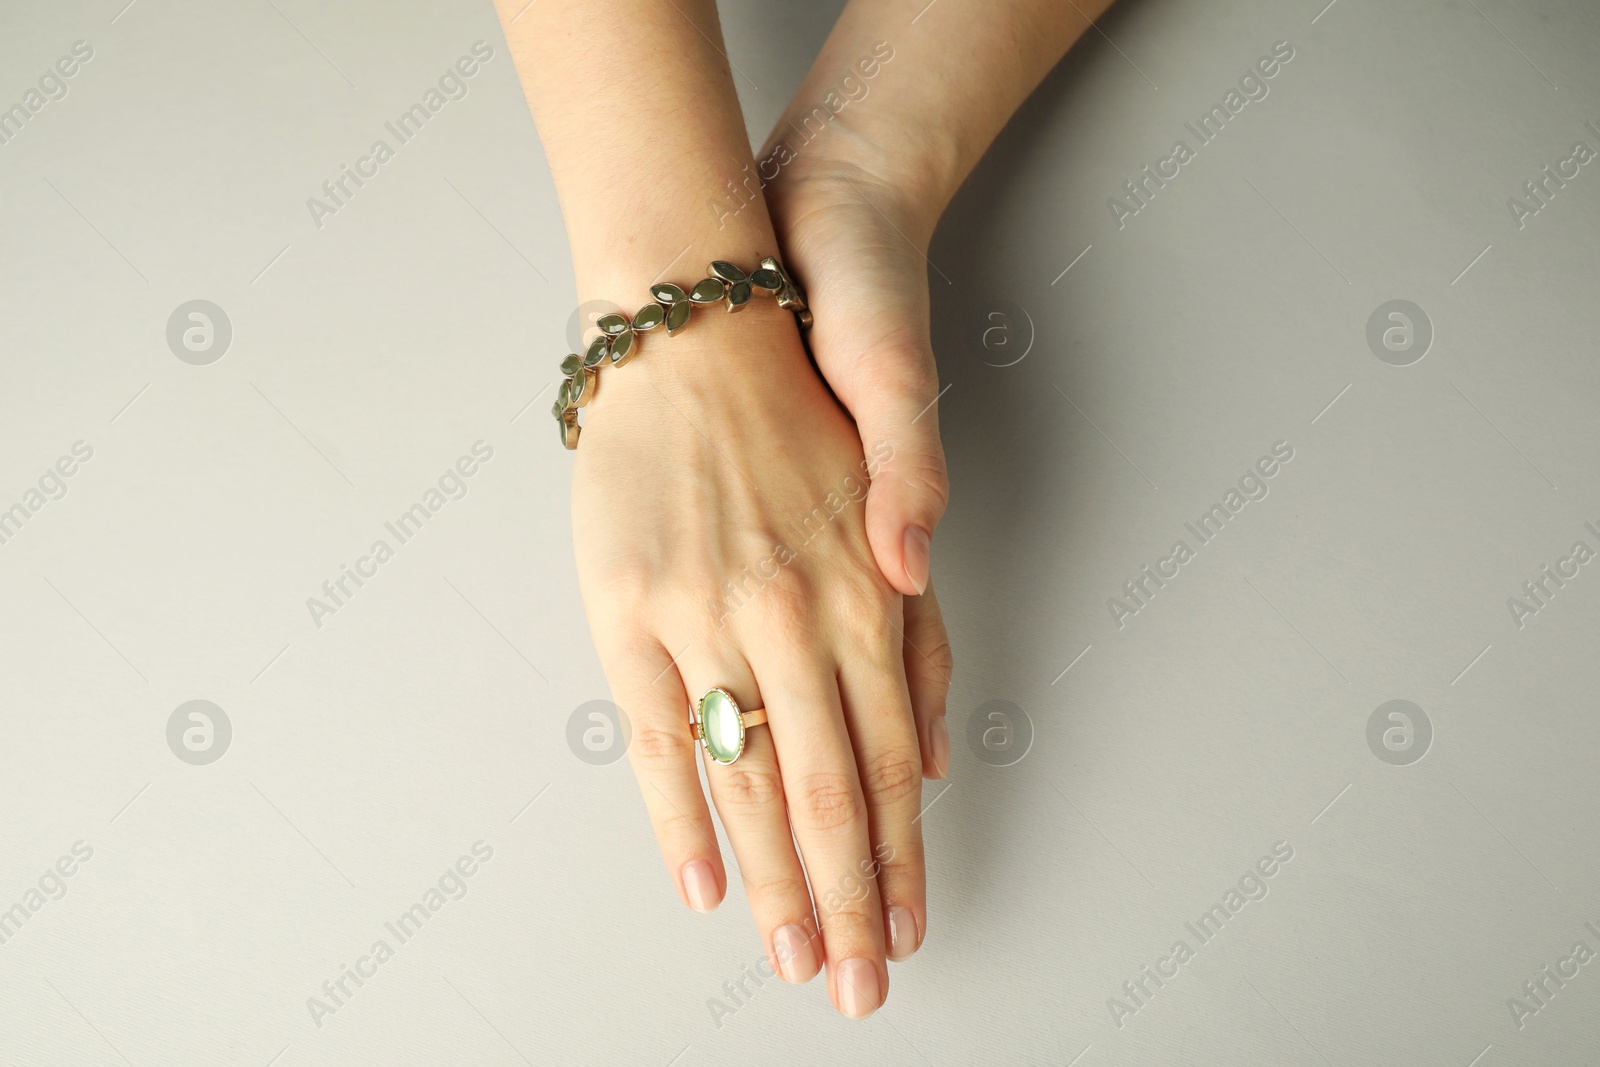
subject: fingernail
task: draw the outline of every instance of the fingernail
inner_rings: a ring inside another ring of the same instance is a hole
[[[919,595],[925,591],[929,580],[931,555],[929,533],[921,527],[913,525],[906,528],[903,541],[903,550],[905,571],[908,579]]]
[[[841,1012],[851,1019],[863,1019],[872,1014],[881,1004],[881,995],[877,967],[867,959],[856,958],[847,960],[840,965],[838,983],[838,1001]]]
[[[800,926],[788,924],[777,929],[773,935],[774,954],[777,959],[780,973],[786,981],[797,984],[809,982],[816,974],[820,967],[814,942]]]
[[[886,908],[886,921],[889,937],[889,958],[896,960],[903,960],[913,954],[918,946],[918,933],[914,915],[909,908],[897,905]]]
[[[945,715],[938,715],[931,719],[929,727],[931,754],[936,779],[944,779],[948,771],[948,765],[950,744]]]
[[[714,870],[707,860],[698,859],[685,864],[682,870],[682,879],[688,903],[694,910],[704,913],[712,912],[719,904],[719,898]]]

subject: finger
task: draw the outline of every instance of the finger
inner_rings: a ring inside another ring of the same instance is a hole
[[[747,900],[766,947],[770,966],[787,981],[804,984],[816,975],[822,963],[811,897],[788,822],[776,752],[769,730],[763,725],[747,729],[744,749],[733,764],[723,765],[703,751],[711,794],[736,857]],[[680,669],[692,684],[691,692],[702,693],[715,685],[729,691],[745,711],[760,707],[761,693],[743,656],[731,649],[701,654],[690,652],[680,659]]]
[[[684,902],[696,911],[714,911],[725,893],[726,876],[710,814],[697,772],[694,743],[689,730],[689,705],[681,680],[669,654],[655,639],[642,636],[599,643],[601,660],[616,701],[629,718],[632,732],[627,753],[665,862]]]
[[[765,659],[752,654],[752,665],[763,683],[773,741],[782,769],[782,781],[791,824],[805,863],[826,954],[830,997],[839,1011],[852,1018],[866,1018],[882,1004],[888,988],[882,913],[873,873],[866,808],[831,660],[819,657],[820,642],[805,639],[802,625],[779,626],[773,631],[791,635],[783,650],[768,649]]]
[[[888,340],[865,353],[854,365],[849,384],[841,397],[857,423],[871,480],[865,508],[867,534],[876,562],[885,579],[904,596],[920,596],[929,584],[931,569],[931,537],[945,510],[949,493],[948,476],[939,434],[937,369],[927,340]]]
[[[946,718],[948,690],[953,666],[953,656],[937,599],[931,586],[923,596],[904,599],[904,665],[923,763],[923,775],[928,778],[941,779],[948,775],[950,751]]]
[[[898,620],[885,616],[880,623],[869,621],[870,630],[841,651],[839,679],[845,717],[851,735],[867,807],[875,871],[883,910],[889,959],[907,959],[919,946],[926,927],[926,884],[920,820],[921,788],[924,764],[905,674],[905,652]]]
[[[780,195],[769,196],[786,237],[791,264],[812,283],[810,293],[815,319],[810,341],[820,371],[857,424],[871,482],[865,510],[869,542],[881,575],[903,596],[920,595],[927,585],[931,568],[930,539],[944,512],[949,494],[948,479],[938,426],[939,380],[930,337],[929,298],[925,258],[895,225],[884,231],[875,224],[851,237],[860,253],[844,261],[817,250],[828,247],[807,236],[806,219],[789,215],[792,206]],[[867,199],[852,183],[853,196]]]

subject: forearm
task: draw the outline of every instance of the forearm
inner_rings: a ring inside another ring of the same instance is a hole
[[[963,181],[1013,113],[1112,0],[1009,0],[995,5],[963,0],[851,0],[763,153],[763,176],[792,169],[795,174],[854,160],[873,160],[873,173],[892,177],[918,211],[907,213],[926,221],[927,235]],[[816,120],[832,114],[827,130]]]
[[[614,0],[559,4],[496,0],[496,5],[555,182],[568,235],[580,299],[645,302],[649,284],[677,260],[667,280],[697,281],[710,259],[728,259],[750,270],[761,256],[777,253],[771,222],[759,195],[737,212],[716,213],[707,206],[728,200],[727,182],[743,180],[753,160],[726,59],[713,0]]]

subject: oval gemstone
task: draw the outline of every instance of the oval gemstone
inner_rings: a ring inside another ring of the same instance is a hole
[[[633,319],[633,330],[638,331],[647,331],[661,326],[664,321],[664,312],[661,306],[655,303],[650,303],[641,308]]]
[[[670,305],[685,300],[687,295],[681,287],[672,283],[662,283],[651,286],[651,293],[657,302]]]
[[[674,334],[687,325],[693,304],[686,300],[673,304],[667,311],[665,321],[666,328],[669,334]]]
[[[732,700],[722,691],[713,689],[700,698],[699,717],[708,752],[717,762],[725,764],[733,762],[742,752],[744,741],[744,729],[739,710]]]
[[[774,294],[784,287],[783,281],[776,271],[768,268],[761,268],[752,273],[749,280],[754,289],[770,295]]]
[[[635,336],[632,327],[626,329],[613,340],[611,348],[611,358],[613,366],[620,366],[626,363],[633,349]]]
[[[727,294],[727,307],[730,312],[738,311],[752,299],[752,286],[747,280],[729,284]]]
[[[606,334],[612,336],[616,336],[629,326],[629,321],[625,316],[618,314],[609,314],[599,318],[595,324]]]
[[[578,373],[582,366],[582,357],[576,354],[570,354],[561,361],[560,368],[562,374],[567,377],[571,377]]]
[[[606,356],[611,338],[603,333],[594,338],[588,346],[583,363],[585,367],[594,367],[600,365]]]
[[[718,278],[708,277],[697,283],[690,292],[689,296],[690,300],[696,303],[712,303],[723,299],[727,283]]]
[[[718,261],[711,262],[709,270],[711,274],[729,283],[744,281],[747,277],[739,267],[727,261]]]

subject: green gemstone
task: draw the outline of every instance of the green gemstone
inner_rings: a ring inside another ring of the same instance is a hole
[[[689,294],[689,299],[696,303],[713,303],[723,299],[726,289],[726,283],[719,278],[709,277],[697,282]]]
[[[664,321],[664,312],[662,307],[655,303],[650,303],[641,308],[633,318],[633,330],[638,331],[647,331],[661,326]]]
[[[713,689],[702,697],[699,706],[699,719],[708,752],[718,763],[731,764],[741,754],[744,744],[744,727],[738,707],[726,693]]]
[[[558,400],[552,406],[552,414],[558,422],[563,421],[564,408]]]
[[[693,304],[686,300],[674,304],[667,310],[665,322],[669,335],[676,333],[688,324]]]
[[[635,338],[633,329],[627,328],[613,340],[611,350],[612,365],[621,366],[627,361],[633,349]]]
[[[687,299],[687,295],[680,286],[670,283],[662,283],[651,286],[651,294],[658,303],[671,305]]]
[[[562,374],[566,377],[572,377],[579,372],[583,364],[582,357],[576,354],[572,354],[567,356],[561,361],[560,368]]]
[[[562,411],[569,410],[572,406],[573,401],[572,394],[572,380],[564,380],[558,388],[556,403]]]
[[[761,268],[752,273],[749,280],[753,288],[768,295],[774,294],[784,287],[784,282],[780,275],[774,270],[766,268]]]
[[[612,336],[616,336],[629,326],[629,321],[625,316],[618,314],[609,314],[599,318],[595,324],[606,334]]]
[[[747,281],[739,281],[728,286],[727,299],[727,308],[731,313],[742,309],[744,305],[750,302],[753,292],[751,284]]]
[[[587,367],[599,366],[607,354],[610,339],[607,335],[602,333],[594,338],[588,346],[583,363]]]
[[[727,261],[713,261],[710,265],[710,274],[730,283],[745,281],[747,277],[741,268]]]

